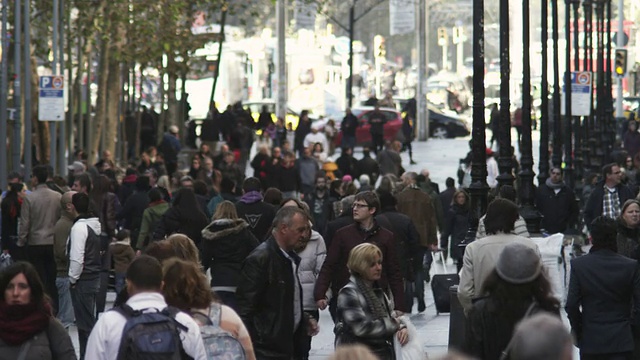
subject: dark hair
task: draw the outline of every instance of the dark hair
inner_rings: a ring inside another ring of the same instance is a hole
[[[14,171],[9,173],[7,179],[9,180],[18,179],[20,180],[22,176],[21,175],[20,173]]]
[[[152,189],[147,192],[149,199],[150,202],[155,202],[159,201],[163,199],[163,195],[159,189],[157,188],[152,188]]]
[[[125,172],[125,176],[136,175],[137,175],[137,170],[134,168],[127,168]]]
[[[391,208],[395,208],[396,204],[397,206],[397,201],[395,197],[388,191],[378,189],[376,192],[379,199],[380,205],[382,209]]]
[[[447,188],[450,188],[455,186],[455,180],[453,178],[449,177],[448,177],[445,182]]]
[[[375,208],[376,210],[375,215],[380,209],[380,201],[377,195],[372,191],[366,191],[355,194],[355,197],[354,202],[359,200],[363,201],[371,208]]]
[[[615,220],[604,216],[599,216],[594,219],[591,224],[591,229],[590,233],[592,237],[593,250],[600,249],[610,249],[617,253],[617,225]]]
[[[484,222],[487,235],[491,235],[501,233],[507,234],[513,231],[515,222],[519,217],[518,208],[514,202],[503,198],[496,198],[489,204]]]
[[[88,173],[82,173],[76,176],[75,175],[74,181],[78,181],[80,187],[85,187],[89,193],[92,189],[92,183],[91,178]]]
[[[37,180],[39,184],[45,184],[47,180],[49,172],[48,171],[47,167],[42,165],[38,165],[34,167],[32,172],[34,177],[36,177]]]
[[[231,193],[236,185],[236,183],[231,179],[227,177],[223,177],[220,184],[220,191],[224,193]]]
[[[275,206],[279,206],[283,199],[283,195],[281,191],[278,189],[274,187],[270,187],[265,191],[264,196],[264,202]]]
[[[195,180],[193,183],[193,189],[195,193],[195,194],[200,195],[206,196],[208,195],[208,191],[207,186],[205,182],[201,180]]]
[[[616,164],[614,161],[614,163],[610,163],[603,166],[602,169],[602,178],[606,180],[606,176],[613,173],[612,168],[615,166],[619,166],[617,162]]]
[[[30,262],[18,261],[7,267],[4,270],[0,272],[0,289],[4,292],[13,278],[20,274],[24,275],[29,285],[31,292],[31,303],[36,304],[38,311],[42,312],[52,317],[49,307],[49,298],[45,293],[43,284],[35,268]],[[3,301],[7,301],[5,300],[3,294]]]
[[[129,266],[126,273],[126,279],[132,283],[137,288],[141,290],[151,290],[160,291],[163,279],[163,271],[160,263],[156,258],[146,255],[141,255],[133,260]]]
[[[559,313],[560,305],[559,301],[554,297],[551,291],[551,286],[544,271],[539,274],[533,281],[523,284],[511,284],[501,278],[494,269],[488,276],[484,282],[482,288],[482,294],[487,294],[488,311],[497,316],[506,319],[515,325],[524,315],[531,303],[532,299],[536,302],[537,306],[544,310],[555,314]]]
[[[208,219],[202,210],[198,202],[194,191],[190,188],[181,188],[176,193],[173,199],[172,207],[180,213],[183,217],[187,217],[187,221],[191,224],[184,224],[185,228],[196,225],[199,217],[204,219],[208,224]]]
[[[90,200],[88,195],[84,193],[79,192],[72,195],[72,203],[78,213],[82,214],[86,214],[89,213],[90,205]]]
[[[47,169],[48,174],[48,178],[52,178],[54,176],[55,172],[54,168],[50,165],[45,165]]]
[[[516,203],[516,200],[517,194],[514,187],[510,185],[504,185],[499,188],[498,195],[498,197],[504,199],[509,200],[515,203]]]
[[[145,192],[149,190],[150,186],[150,180],[148,176],[144,175],[140,176],[139,175],[136,179],[135,186],[136,190],[140,192]]]
[[[121,229],[116,235],[116,240],[120,241],[125,240],[125,239],[130,237],[130,231],[126,229]]]
[[[244,193],[247,193],[253,191],[261,191],[261,185],[260,180],[255,177],[250,177],[246,179],[245,179],[242,186]]]

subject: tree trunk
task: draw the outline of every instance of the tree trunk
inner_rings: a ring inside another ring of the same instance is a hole
[[[109,151],[115,156],[116,152],[115,151],[117,132],[120,117],[118,112],[122,86],[120,80],[119,62],[115,57],[111,56],[109,60],[107,86],[106,91],[107,91],[106,126],[104,149]]]
[[[93,163],[99,148],[102,134],[102,128],[108,122],[107,113],[107,97],[109,70],[109,60],[111,47],[109,37],[101,39],[100,50],[100,60],[98,72],[99,74],[98,88],[97,103],[95,117],[93,139],[93,147],[90,151],[89,158],[89,163]]]

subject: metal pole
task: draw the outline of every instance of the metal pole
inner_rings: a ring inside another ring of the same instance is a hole
[[[596,2],[596,11],[597,27],[596,25],[597,37],[598,56],[597,65],[597,115],[595,121],[595,133],[600,135],[600,139],[597,148],[597,154],[599,161],[595,168],[604,166],[607,149],[606,145],[607,137],[605,133],[606,129],[605,116],[605,89],[604,91],[605,84],[604,51],[604,3],[600,2]]]
[[[67,167],[66,154],[67,137],[66,130],[67,116],[65,115],[60,123],[60,138],[58,148],[58,165],[59,169],[58,174],[62,176],[66,176],[68,171]],[[58,49],[60,71],[59,74],[64,76],[65,63],[64,60],[64,27],[65,21],[63,20],[58,23],[59,38]],[[65,19],[64,12],[64,4],[65,0],[59,0],[59,19]],[[64,84],[65,92],[69,89],[68,84],[70,84],[68,76],[67,78],[66,76]]]
[[[487,205],[487,194],[489,189],[486,180],[487,173],[486,162],[486,144],[484,106],[485,91],[484,86],[484,71],[485,67],[484,50],[484,0],[473,0],[473,39],[472,43],[473,59],[473,102],[472,107],[473,111],[472,138],[472,152],[471,175],[472,181],[469,187],[470,200],[469,227],[465,238],[461,245],[462,254],[467,243],[474,241],[479,219],[485,214]]]
[[[31,82],[32,78],[31,59],[30,17],[31,13],[30,8],[30,1],[25,1],[24,4],[24,56],[24,102],[25,106],[24,113],[24,159],[23,159],[25,166],[25,182],[27,178],[26,175],[29,175],[32,167],[32,123],[33,119],[32,106],[32,101]]]
[[[92,71],[93,47],[91,46],[88,53],[87,60],[87,80],[84,89],[84,95],[86,106],[85,105],[86,118],[84,119],[85,123],[86,135],[86,147],[84,148],[88,157],[88,162],[91,163],[94,159],[92,155],[93,147],[93,135],[91,130],[93,127],[91,93],[92,75]]]
[[[551,0],[552,12],[552,27],[553,49],[554,86],[553,99],[553,114],[554,124],[553,149],[552,162],[554,167],[561,167],[562,163],[562,132],[560,110],[561,103],[560,94],[559,58],[559,52],[558,43],[559,39],[558,10],[558,0]]]
[[[624,0],[618,0],[618,26],[616,38],[616,48],[620,49],[624,48],[624,44],[622,42],[624,31],[624,10]],[[616,118],[624,118],[623,111],[622,101],[623,95],[623,77],[617,76],[616,82],[617,84],[617,88],[616,101],[615,108]]]
[[[564,148],[564,159],[565,163],[564,174],[564,178],[569,187],[573,188],[574,182],[573,174],[572,133],[572,89],[571,66],[571,0],[565,0],[565,61],[564,84],[564,105],[565,109],[564,124],[565,133]]]
[[[59,75],[58,65],[59,57],[58,51],[59,47],[58,45],[58,41],[59,11],[59,0],[53,0],[53,42],[52,46],[53,60],[52,66],[53,68],[53,75]],[[56,159],[56,148],[57,122],[51,121],[49,122],[50,138],[50,159],[49,163],[51,167],[55,170],[57,164]]]
[[[355,6],[356,0],[353,0],[350,8],[349,15],[349,56],[348,60],[349,76],[347,80],[347,87],[346,91],[347,101],[347,105],[350,109],[353,103],[353,59],[354,55],[353,48],[354,37],[355,15]]]
[[[457,26],[458,30],[457,49],[457,60],[456,69],[459,74],[460,74],[463,68],[464,45],[463,38],[463,26]]]
[[[538,184],[544,184],[549,175],[549,108],[548,69],[548,51],[547,47],[548,35],[548,0],[541,0],[541,48],[542,61],[541,88],[541,107],[540,134],[539,157],[539,165]]]
[[[7,185],[7,177],[3,175],[8,173],[7,158],[8,150],[6,145],[7,133],[8,109],[7,103],[8,69],[8,38],[7,34],[8,8],[8,0],[2,0],[2,22],[1,27],[2,55],[0,75],[0,139],[2,139],[2,151],[0,151],[0,189],[6,189]]]
[[[520,212],[527,224],[527,228],[530,234],[536,234],[540,233],[540,222],[541,218],[539,213],[534,206],[535,192],[533,181],[535,174],[533,171],[533,163],[531,127],[531,105],[532,107],[531,88],[530,51],[530,29],[529,0],[523,0],[522,16],[523,36],[523,84],[522,97],[522,139],[520,151],[521,155],[521,170],[518,177],[520,182],[519,191],[521,208]]]
[[[593,71],[592,60],[592,5],[591,0],[586,0],[583,2],[584,10],[584,40],[583,44],[584,50],[584,71]],[[590,90],[590,107],[589,111],[590,115],[585,118],[583,124],[584,134],[584,138],[582,142],[584,158],[583,167],[583,175],[590,171],[592,166],[591,161],[591,148],[590,144],[591,140],[591,134],[593,114],[593,86]],[[591,83],[593,84],[593,74]]]
[[[499,40],[500,46],[500,71],[501,75],[500,96],[500,115],[498,136],[499,152],[498,164],[500,174],[497,179],[500,187],[504,185],[513,185],[514,178],[512,174],[512,170],[513,166],[512,161],[511,130],[510,101],[510,71],[509,40],[509,0],[500,0],[500,18],[499,23],[500,31],[500,36]]]
[[[21,57],[21,51],[22,47],[21,42],[22,33],[21,14],[21,0],[15,0],[15,7],[14,22],[15,20],[14,33],[15,44],[14,51],[14,71],[15,75],[14,84],[14,88],[13,105],[15,109],[14,116],[14,134],[12,142],[12,146],[13,150],[12,159],[14,171],[21,172],[21,163],[20,159],[21,151],[21,86],[21,66],[22,62]],[[25,176],[29,170],[25,168]]]
[[[277,92],[276,116],[284,119],[286,115],[287,87],[286,70],[286,35],[285,31],[286,27],[285,18],[286,17],[285,0],[277,0],[276,16],[277,22],[276,31],[277,29],[277,79],[278,83]]]
[[[83,54],[82,37],[78,34],[77,41],[77,53],[78,69],[77,76],[78,80],[77,97],[77,123],[76,127],[77,135],[76,134],[77,139],[78,149],[84,149],[84,134],[83,103],[83,91],[84,61]]]
[[[430,131],[429,126],[427,105],[426,96],[427,64],[427,56],[428,46],[427,42],[428,36],[426,36],[427,27],[426,23],[428,18],[427,14],[428,8],[426,5],[426,0],[418,0],[418,32],[417,36],[418,68],[418,76],[416,94],[416,110],[418,137],[419,141],[427,141]]]
[[[573,152],[574,158],[573,187],[577,194],[578,198],[582,197],[582,183],[583,173],[582,136],[582,118],[578,116],[573,116],[573,127],[574,141]],[[580,1],[573,0],[573,21],[574,59],[574,71],[580,71],[580,57],[579,26],[579,11]]]

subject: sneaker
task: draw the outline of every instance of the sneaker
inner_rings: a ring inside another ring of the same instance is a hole
[[[418,302],[418,312],[421,313],[425,311],[426,307],[424,300]]]

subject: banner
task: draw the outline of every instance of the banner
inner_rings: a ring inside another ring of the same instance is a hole
[[[389,0],[390,35],[397,35],[415,32],[415,0]]]

